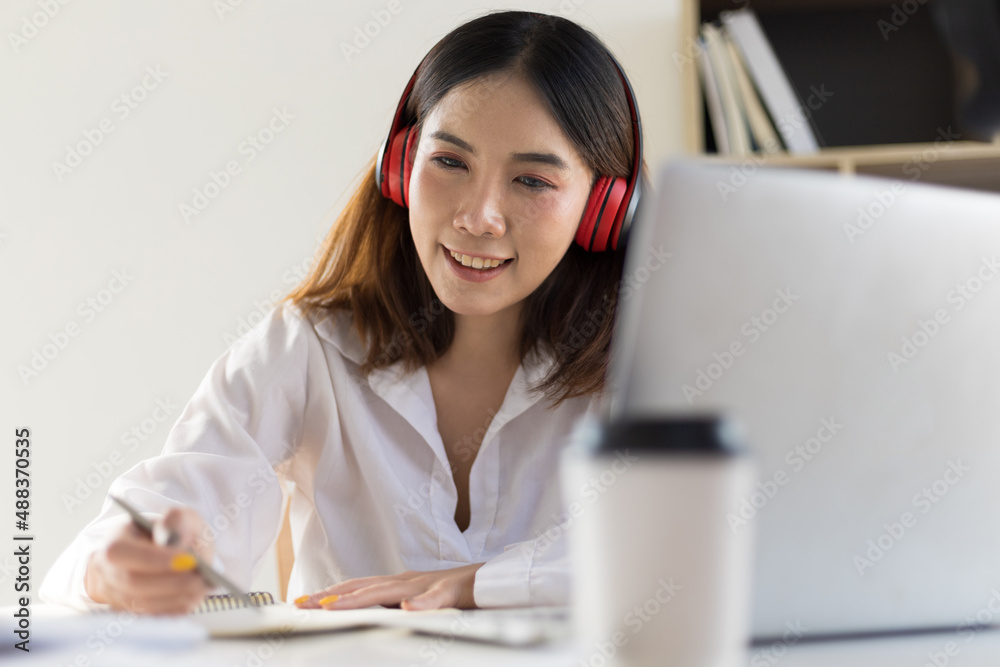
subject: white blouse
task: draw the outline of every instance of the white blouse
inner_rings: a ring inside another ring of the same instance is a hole
[[[539,395],[526,393],[527,387],[544,376],[554,360],[546,353],[533,354],[517,369],[500,409],[487,426],[469,476],[471,523],[461,532],[454,519],[458,497],[445,447],[437,428],[435,404],[426,368],[405,374],[401,362],[363,378],[358,371],[366,350],[353,327],[353,314],[344,310],[306,318],[296,306],[281,304],[214,362],[167,436],[162,454],[139,463],[116,479],[109,489],[155,518],[173,506],[193,506],[209,524],[216,551],[216,564],[242,588],[248,589],[277,538],[282,517],[283,484],[290,492],[290,524],[295,557],[288,588],[289,600],[352,578],[444,569],[485,562],[475,575],[474,600],[481,607],[568,604],[571,573],[566,546],[557,526],[567,518],[558,475],[559,455],[578,419],[599,409],[599,394],[569,399],[553,411]],[[107,498],[101,511],[62,553],[43,581],[40,598],[84,609],[104,608],[85,595],[83,580],[86,561],[128,517]]]

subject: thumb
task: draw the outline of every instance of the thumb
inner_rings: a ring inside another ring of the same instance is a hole
[[[435,586],[424,592],[405,600],[401,601],[400,605],[401,609],[409,611],[426,610],[431,610],[451,606],[448,591],[444,588],[439,586]]]
[[[186,507],[175,507],[170,509],[161,517],[154,522],[153,539],[157,544],[184,550],[193,549],[203,558],[211,560],[214,552],[213,546],[204,534],[205,523],[195,509]]]

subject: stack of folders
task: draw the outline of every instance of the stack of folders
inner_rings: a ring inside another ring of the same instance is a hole
[[[718,22],[707,22],[702,25],[698,39],[697,63],[712,132],[718,153],[736,156],[789,152],[799,154],[816,152],[819,147],[816,135],[807,119],[802,106],[754,12],[750,8],[721,12]]]

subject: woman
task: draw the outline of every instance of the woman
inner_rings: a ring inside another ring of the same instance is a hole
[[[296,557],[288,592],[301,607],[341,609],[381,605],[415,609],[567,603],[569,580],[565,547],[551,529],[564,511],[556,477],[559,451],[576,420],[599,409],[623,264],[623,241],[640,190],[641,132],[630,89],[612,56],[590,32],[563,18],[524,12],[500,12],[477,18],[444,36],[418,67],[401,102],[386,144],[327,238],[312,274],[242,340],[217,359],[168,436],[163,453],[125,472],[110,488],[181,537],[175,546],[160,546],[138,532],[110,501],[61,556],[43,584],[42,599],[86,607],[105,605],[151,613],[184,613],[198,604],[209,590],[182,552],[190,546],[247,588],[279,533],[283,480],[294,482],[289,515]]]

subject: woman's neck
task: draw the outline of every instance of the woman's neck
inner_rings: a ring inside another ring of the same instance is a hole
[[[507,309],[488,315],[454,315],[455,335],[447,351],[435,363],[438,367],[471,379],[480,378],[484,380],[512,374],[520,364],[521,329],[519,319],[521,303]]]

